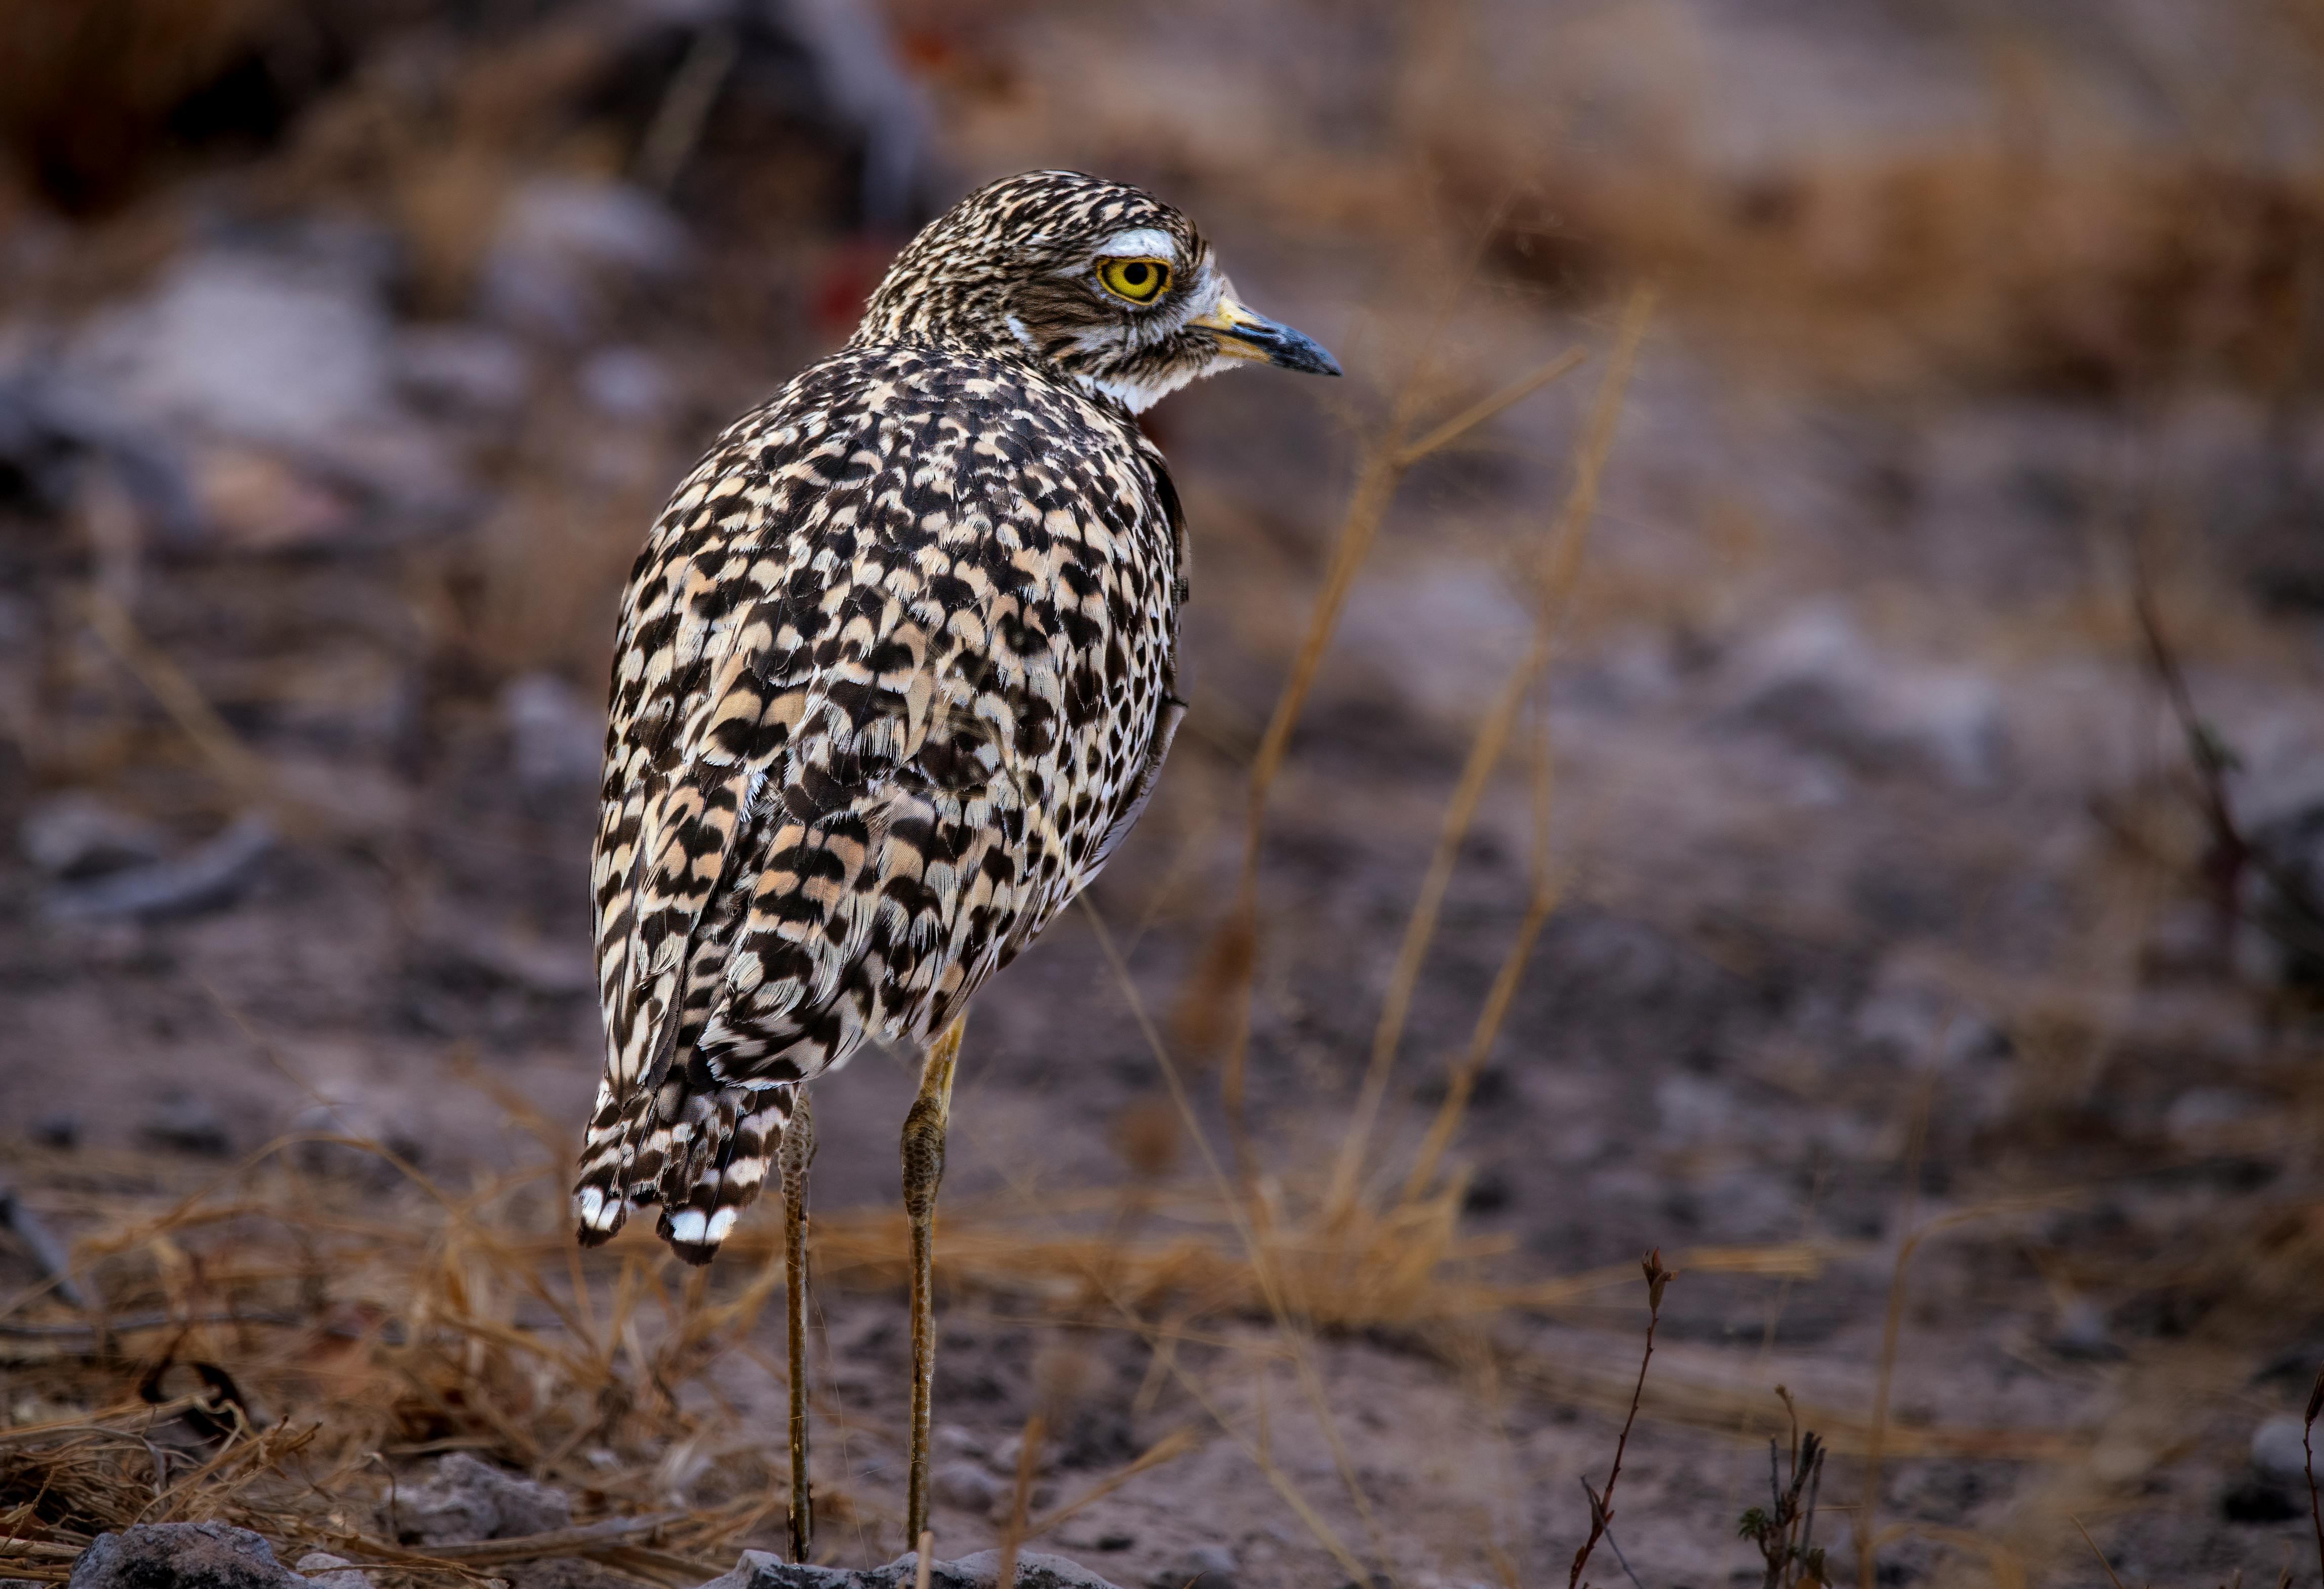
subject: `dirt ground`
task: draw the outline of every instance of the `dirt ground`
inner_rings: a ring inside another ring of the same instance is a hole
[[[556,1191],[598,1067],[584,884],[613,595],[660,496],[723,421],[836,338],[901,229],[981,178],[1062,164],[1145,181],[1197,217],[1249,300],[1333,349],[1343,384],[1246,372],[1176,396],[1151,417],[1189,508],[1191,716],[1154,806],[1090,897],[978,1000],[954,1119],[938,1398],[938,1549],[964,1555],[1009,1532],[1018,1437],[1043,1412],[1029,1514],[1102,1492],[1034,1540],[1124,1584],[1550,1584],[1586,1535],[1638,1372],[1649,1248],[1674,1268],[1594,1583],[1704,1586],[1765,1575],[1737,1520],[1764,1501],[1783,1386],[1830,1446],[1816,1529],[1832,1583],[2318,1581],[2299,1423],[2323,1355],[2324,626],[2324,42],[2310,7],[1764,4],[1056,6],[623,5],[195,5],[106,1],[126,60],[15,23],[48,97],[2,117],[25,167],[0,199],[0,1177],[75,1252],[76,1282],[118,1315],[165,1295],[178,1322],[60,1362],[46,1344],[80,1328],[23,1231],[0,1238],[0,1442],[171,1356],[235,1364],[248,1338],[194,1319],[263,1221],[169,1236],[143,1223],[213,1182],[273,1197],[288,1155],[319,1207],[431,1234],[438,1205],[356,1151],[265,1148],[289,1132],[372,1138],[456,1200],[501,1196],[563,1285]],[[773,1308],[706,1345],[669,1394],[698,1440],[524,1446],[443,1406],[382,1448],[410,1483],[447,1447],[479,1450],[610,1510],[726,1507],[780,1446],[781,1326]],[[814,1350],[826,1553],[853,1565],[899,1552],[905,1335],[894,1267],[835,1246]],[[1252,763],[1382,456],[1574,348],[1584,360],[1404,473],[1336,620],[1266,808],[1249,961],[1234,936]],[[869,1051],[815,1090],[816,1211],[833,1232],[890,1235],[911,1056]],[[695,1296],[642,1235],[573,1274],[578,1292],[733,1298],[760,1275],[763,1240]],[[329,1417],[331,1381],[251,1372],[270,1418]],[[1172,1282],[1139,1255],[1185,1247],[1255,1280]],[[1453,1087],[1469,1088],[1440,1177],[1406,1184]],[[524,1589],[570,1589],[614,1566],[501,1567]],[[1120,1257],[1065,1276],[1034,1255],[1069,1242]],[[0,1514],[38,1513],[22,1468],[0,1468]],[[779,1544],[779,1512],[696,1552]],[[1393,1059],[1368,1131],[1367,1066]]]

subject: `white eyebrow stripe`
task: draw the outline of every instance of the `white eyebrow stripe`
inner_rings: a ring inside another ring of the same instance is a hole
[[[1150,257],[1176,261],[1177,254],[1176,243],[1167,233],[1158,228],[1137,228],[1114,234],[1097,244],[1096,253],[1102,257]]]

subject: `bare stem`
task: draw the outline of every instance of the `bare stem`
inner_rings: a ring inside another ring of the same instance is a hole
[[[1598,1541],[1605,1536],[1613,1515],[1613,1499],[1628,1443],[1642,1401],[1643,1390],[1653,1353],[1661,1301],[1667,1283],[1677,1276],[1677,1271],[1663,1269],[1658,1249],[1650,1252],[1641,1262],[1648,1292],[1649,1314],[1641,1361],[1629,1407],[1603,1492],[1590,1492],[1591,1516],[1589,1534],[1577,1551],[1570,1570],[1568,1589],[1579,1589],[1582,1572]]]

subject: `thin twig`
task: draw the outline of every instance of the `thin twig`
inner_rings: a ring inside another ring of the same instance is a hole
[[[1019,1549],[1026,1536],[1030,1496],[1041,1446],[1046,1437],[1046,1424],[1038,1409],[1029,1414],[1021,1431],[1009,1517],[1000,1550],[994,1582],[999,1586],[1014,1586]]]
[[[2116,1589],[2126,1589],[2122,1582],[2104,1553],[2078,1516],[2070,1515],[2070,1519],[2084,1538],[2093,1555],[2098,1560],[2107,1577]]]
[[[88,1311],[93,1305],[90,1298],[73,1275],[69,1249],[59,1240],[19,1191],[10,1186],[0,1183],[0,1225],[11,1229],[28,1254],[53,1283],[55,1293],[74,1307]]]
[[[311,834],[321,825],[319,813],[286,797],[263,759],[248,748],[183,670],[142,636],[129,613],[109,595],[93,588],[84,596],[84,610],[91,629],[105,646],[143,683],[178,728],[203,754],[219,778],[244,800],[272,812],[286,829]]]
[[[1628,1562],[1609,1528],[1605,1532],[1605,1541],[1615,1555],[1618,1564],[1636,1589],[1644,1589],[1644,1585]],[[1599,1498],[1591,1490],[1585,1476],[1577,1475],[1577,1483],[1581,1484],[1594,1507]]]
[[[1914,1228],[1926,1137],[1938,1074],[1932,1067],[1914,1097],[1904,1164],[1904,1201],[1898,1226],[1906,1233],[1899,1246],[1886,1299],[1868,1450],[1865,1458],[1865,1498],[1854,1522],[1859,1583],[1867,1586],[1875,1584],[1876,1522],[1878,1505],[1883,1449],[1902,1325],[1907,1265],[1921,1236]]]
[[[1576,1553],[1570,1570],[1568,1589],[1578,1589],[1582,1573],[1597,1542],[1607,1534],[1613,1514],[1613,1499],[1628,1443],[1638,1413],[1653,1352],[1660,1304],[1667,1283],[1677,1274],[1662,1267],[1658,1248],[1647,1253],[1641,1265],[1648,1289],[1649,1316],[1640,1363],[1628,1410],[1619,1437],[1603,1493],[1590,1490],[1585,1478],[1582,1484],[1591,1500],[1591,1527],[1587,1537]]]

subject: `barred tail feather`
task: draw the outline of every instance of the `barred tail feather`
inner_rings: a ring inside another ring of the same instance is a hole
[[[574,1197],[582,1244],[599,1245],[621,1229],[632,1207],[661,1205],[658,1231],[679,1258],[696,1266],[709,1263],[743,1211],[755,1201],[769,1178],[793,1108],[793,1085],[728,1086],[711,1093],[694,1093],[675,1077],[659,1088],[642,1090],[623,1102],[602,1094],[583,1154]]]

